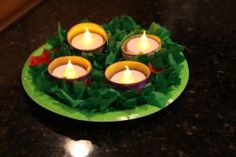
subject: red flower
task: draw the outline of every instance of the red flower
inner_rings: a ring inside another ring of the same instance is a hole
[[[163,70],[155,68],[154,68],[150,62],[148,65],[148,66],[152,74],[153,73],[159,73]]]
[[[46,64],[50,63],[51,59],[51,55],[49,51],[46,49],[44,49],[42,54],[38,56],[35,56],[31,55],[29,59],[29,66],[37,66],[44,63],[45,64]]]
[[[87,79],[86,81],[86,85],[89,86],[91,85],[93,81],[91,79]]]

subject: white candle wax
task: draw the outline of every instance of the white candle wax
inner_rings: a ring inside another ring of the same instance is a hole
[[[137,37],[135,38],[134,38],[129,41],[128,41],[127,45],[127,49],[128,53],[135,55],[137,55],[141,53],[145,54],[150,52],[154,51],[160,47],[159,43],[155,40],[151,38],[147,37],[147,45],[144,47],[142,47],[140,46],[142,41],[141,42],[141,37]]]
[[[59,66],[53,70],[52,75],[60,78],[66,78],[65,73],[65,71],[67,66],[66,64],[64,65]],[[87,73],[86,70],[82,67],[78,65],[73,65],[73,67],[75,71],[75,78],[81,77],[82,76],[86,74]]]
[[[71,41],[71,45],[76,48],[82,50],[92,50],[97,48],[103,45],[104,41],[103,37],[100,35],[96,33],[91,32],[88,38],[90,39],[88,40],[86,40],[84,36],[84,33],[79,34],[73,37]]]
[[[142,72],[135,70],[129,70],[129,74],[128,75],[130,76],[124,76],[127,75],[126,70],[122,70],[124,71],[121,71],[115,74],[111,77],[111,81],[113,82],[120,83],[127,83],[125,84],[135,83],[139,82],[145,79],[146,78],[144,74]]]

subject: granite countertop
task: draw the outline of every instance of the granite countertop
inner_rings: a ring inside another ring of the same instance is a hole
[[[68,143],[75,142],[86,144],[87,148],[93,148],[90,157],[154,157],[158,156],[179,157],[218,157],[231,157],[236,156],[236,123],[235,90],[235,75],[236,27],[233,22],[236,16],[234,0],[217,1],[209,0],[183,0],[179,1],[171,0],[131,0],[127,1],[115,0],[110,1],[100,0],[60,0],[50,0],[42,3],[16,23],[0,34],[0,67],[2,67],[0,81],[0,153],[0,157],[14,157],[19,156],[28,157],[69,157],[68,148]],[[167,108],[155,114],[139,119],[125,122],[109,123],[93,123],[76,121],[56,115],[40,107],[29,98],[24,91],[21,84],[21,71],[24,63],[31,52],[44,43],[47,36],[56,34],[57,21],[60,20],[63,26],[67,28],[87,17],[98,23],[104,23],[119,15],[130,15],[144,26],[148,26],[154,19],[171,30],[173,39],[186,46],[184,53],[188,61],[190,70],[190,79],[186,89],[178,99]],[[76,152],[79,148],[75,148],[72,153],[86,153],[85,148],[80,152]]]

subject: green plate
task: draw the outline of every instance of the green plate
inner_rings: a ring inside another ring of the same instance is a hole
[[[58,101],[42,92],[38,91],[35,87],[32,82],[32,78],[29,72],[28,60],[27,60],[23,68],[22,73],[22,83],[25,90],[28,95],[39,105],[48,110],[63,116],[78,120],[88,121],[95,122],[109,122],[122,121],[134,119],[146,116],[152,114],[161,110],[162,109],[155,106],[154,106],[146,104],[141,106],[130,109],[118,111],[114,111],[105,113],[95,113],[91,115],[88,117],[83,114],[77,109],[68,106],[63,103]],[[181,85],[176,88],[170,91],[168,95],[168,100],[166,103],[165,107],[167,106],[175,100],[183,91],[187,84],[189,76],[189,71],[187,62],[186,60],[182,63],[184,67],[183,67],[180,75],[181,79]],[[32,54],[37,55],[38,55],[42,52],[43,48],[47,48],[49,46],[45,44],[33,52]]]

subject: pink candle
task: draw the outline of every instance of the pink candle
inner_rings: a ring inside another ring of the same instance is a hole
[[[132,39],[128,41],[127,46],[127,51],[128,53],[133,55],[146,54],[156,50],[159,49],[160,46],[158,42],[155,40],[151,38],[147,37],[145,31],[144,31],[143,35],[141,37],[137,37]]]
[[[115,74],[111,77],[111,81],[114,82],[124,84],[136,83],[141,81],[145,79],[146,78],[144,74],[142,72],[135,70],[130,70],[128,66],[125,66],[126,70],[121,71]]]
[[[104,41],[103,37],[99,34],[91,32],[86,28],[86,31],[84,33],[78,34],[72,38],[71,43],[72,46],[78,49],[83,50],[92,50],[97,48],[103,45]]]
[[[82,67],[78,65],[72,65],[71,61],[69,60],[68,64],[66,65],[62,65],[57,67],[53,70],[52,75],[59,78],[63,78],[72,79],[77,78],[83,76],[87,73],[85,69]]]

